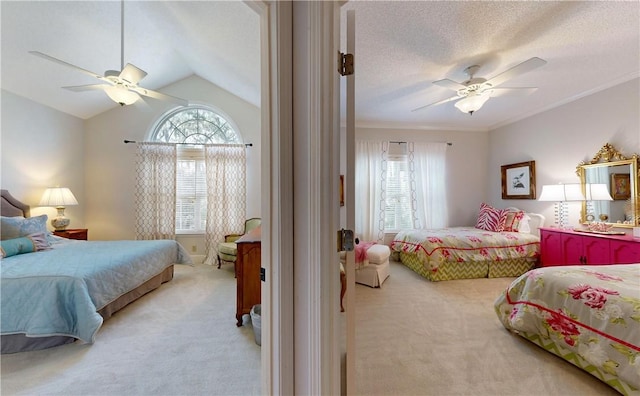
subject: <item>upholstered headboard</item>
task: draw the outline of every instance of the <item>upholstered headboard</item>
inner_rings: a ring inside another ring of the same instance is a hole
[[[5,189],[0,189],[0,215],[8,217],[22,216],[26,218],[30,216],[30,209],[29,205],[24,204],[15,198]]]

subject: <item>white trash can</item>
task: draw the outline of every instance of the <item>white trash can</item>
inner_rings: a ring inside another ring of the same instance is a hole
[[[255,343],[261,346],[261,304],[257,304],[252,307],[250,313],[251,320],[254,333]]]

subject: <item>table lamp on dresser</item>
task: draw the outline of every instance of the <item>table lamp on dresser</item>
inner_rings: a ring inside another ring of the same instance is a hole
[[[555,201],[555,221],[556,227],[563,229],[567,228],[568,224],[568,206],[567,202],[572,201],[584,201],[585,197],[581,190],[581,185],[577,183],[572,183],[568,184],[543,185],[541,194],[538,200],[541,201]]]

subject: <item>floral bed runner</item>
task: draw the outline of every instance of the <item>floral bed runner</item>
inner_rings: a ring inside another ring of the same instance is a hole
[[[436,268],[438,263],[448,261],[460,262],[471,261],[498,261],[517,258],[535,258],[539,256],[539,238],[533,234],[514,232],[492,232],[470,227],[452,227],[442,229],[426,230],[412,230],[402,231],[397,234],[391,245],[392,249],[399,252],[414,253],[424,262],[428,262],[432,268]]]
[[[496,313],[505,327],[529,338],[533,335],[550,340],[560,347],[578,356],[571,362],[600,378],[616,378],[636,389],[640,389],[640,264],[550,267],[530,271],[516,279],[495,302]]]

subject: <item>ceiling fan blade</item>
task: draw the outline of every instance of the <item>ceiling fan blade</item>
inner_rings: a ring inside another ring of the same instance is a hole
[[[105,80],[103,76],[98,74],[79,67],[69,63],[53,57],[37,51],[29,51],[30,55],[31,54],[42,58],[62,65],[76,70],[93,77],[103,80]]]
[[[461,97],[456,95],[456,96],[451,97],[440,101],[423,106],[410,110],[413,112],[421,110],[428,107],[438,105],[452,101],[456,100],[461,99]]]
[[[64,89],[70,90],[71,91],[78,92],[94,90],[103,90],[107,87],[109,87],[109,85],[103,84],[90,84],[92,85],[71,86],[61,87]]]
[[[485,84],[489,84],[494,87],[496,87],[510,79],[527,72],[542,66],[548,62],[542,59],[537,57],[533,57],[511,68],[492,78],[485,82]]]
[[[119,77],[124,80],[131,84],[136,84],[144,78],[147,74],[145,71],[139,68],[132,64],[128,63],[120,73]]]
[[[149,97],[160,100],[169,101],[178,104],[182,106],[188,106],[189,102],[187,100],[158,92],[140,87],[130,87],[129,89],[141,95]]]
[[[133,104],[136,108],[137,109],[141,111],[148,112],[152,111],[151,107],[145,98],[145,96],[140,95],[139,99]]]
[[[465,89],[467,87],[466,86],[462,84],[449,79],[443,79],[441,80],[435,81],[432,83],[442,87],[457,91],[461,89]]]
[[[491,88],[492,93],[491,96],[493,97],[507,95],[528,95],[536,91],[539,88],[533,87],[528,87],[508,88]]]

